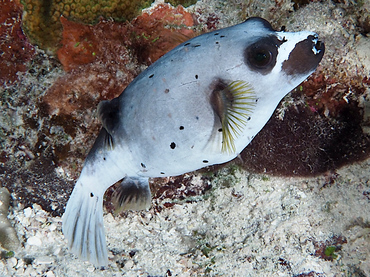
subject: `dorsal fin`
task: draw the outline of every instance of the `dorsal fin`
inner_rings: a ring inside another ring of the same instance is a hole
[[[104,144],[108,146],[109,148],[113,148],[114,147],[113,134],[114,134],[116,125],[119,124],[119,98],[115,98],[109,101],[108,100],[100,102],[98,106],[98,117],[107,133],[106,134],[104,140]]]
[[[222,144],[221,151],[224,152],[234,153],[236,151],[234,141],[240,134],[243,130],[253,111],[256,101],[256,96],[251,86],[247,82],[238,80],[227,83],[222,80],[217,80],[217,84],[215,86],[210,99],[212,107],[219,118],[221,122],[222,130]]]

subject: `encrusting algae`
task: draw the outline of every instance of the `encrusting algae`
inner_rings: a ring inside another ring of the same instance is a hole
[[[17,73],[27,71],[27,62],[31,60],[35,52],[34,50],[34,46],[29,43],[27,38],[23,33],[21,27],[22,8],[20,4],[15,1],[2,1],[0,4],[0,50],[0,84],[9,84],[17,80]]]

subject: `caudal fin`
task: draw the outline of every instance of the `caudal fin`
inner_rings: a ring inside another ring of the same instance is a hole
[[[83,260],[87,260],[96,266],[107,266],[108,262],[107,253],[105,234],[103,220],[103,199],[104,191],[98,191],[86,186],[79,180],[76,185],[67,204],[65,212],[63,216],[63,221],[62,230],[67,241],[71,252]]]

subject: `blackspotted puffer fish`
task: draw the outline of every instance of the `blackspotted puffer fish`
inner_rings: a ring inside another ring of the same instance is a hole
[[[151,200],[148,178],[180,175],[210,165],[224,163],[233,159],[246,147],[266,123],[283,97],[303,81],[316,69],[324,54],[324,44],[319,41],[317,34],[308,31],[296,32],[275,31],[266,20],[259,18],[251,18],[240,24],[201,35],[185,42],[166,54],[140,74],[123,92],[118,98],[100,103],[98,107],[98,114],[103,126],[86,160],[80,176],[68,201],[63,218],[63,232],[71,251],[83,260],[87,260],[96,266],[104,266],[108,264],[107,251],[103,221],[103,195],[108,188],[118,181],[122,181],[115,195],[120,208],[136,210],[149,208]]]

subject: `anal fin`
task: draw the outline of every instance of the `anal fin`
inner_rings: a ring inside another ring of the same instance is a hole
[[[124,210],[144,210],[149,208],[151,204],[151,194],[149,186],[148,178],[140,177],[127,177],[124,178],[115,192],[113,196],[113,202],[115,206],[115,212],[118,213]]]

